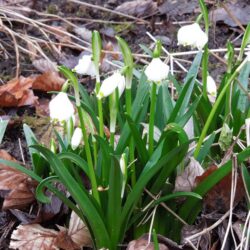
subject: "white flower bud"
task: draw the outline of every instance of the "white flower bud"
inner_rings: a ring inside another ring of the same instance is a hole
[[[56,97],[51,100],[49,104],[50,118],[53,120],[59,121],[60,122],[67,121],[72,117],[74,116],[74,107],[72,103],[70,101],[66,93],[62,92],[60,92]]]
[[[213,78],[209,75],[207,77],[207,91],[211,96],[216,97],[217,95],[217,87],[215,82]]]
[[[71,139],[71,146],[74,151],[80,144],[82,140],[83,136],[81,129],[78,126],[74,131],[73,135]]]
[[[202,49],[208,41],[208,37],[206,33],[204,32],[203,32],[198,23],[194,23],[194,24],[184,26],[179,29],[177,36],[178,41],[178,45],[196,47],[200,50],[202,50]]]
[[[147,75],[148,80],[156,83],[160,82],[165,79],[167,78],[169,71],[169,66],[166,64],[162,62],[160,58],[153,58],[152,60],[146,68],[145,71],[146,77]]]
[[[90,55],[84,55],[79,61],[77,65],[75,66],[74,70],[79,74],[85,75],[89,75],[93,77],[96,76],[96,71],[94,63],[92,60],[92,56]]]
[[[118,88],[119,94],[119,96],[121,96],[125,88],[125,79],[123,75],[120,74],[122,73],[116,72],[114,74],[104,80],[101,86],[98,95],[97,93],[97,98],[100,99],[108,96],[114,92],[116,88]]]

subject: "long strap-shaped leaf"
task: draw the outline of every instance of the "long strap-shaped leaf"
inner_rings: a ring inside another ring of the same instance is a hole
[[[164,144],[164,139],[156,149],[146,165],[143,171],[132,190],[128,196],[121,215],[121,225],[124,225],[121,229],[120,236],[124,235],[128,221],[130,217],[134,207],[140,198],[143,190],[148,183],[161,168],[167,164],[169,164],[180,152],[185,151],[190,143],[190,141],[179,146],[175,148],[163,157],[160,159],[162,155],[162,151]]]
[[[90,229],[93,233],[96,238],[94,239],[96,247],[99,248],[105,247],[109,247],[110,242],[110,238],[107,231],[104,221],[96,207],[98,205],[93,203],[96,202],[91,198],[87,191],[82,189],[80,186],[71,175],[60,159],[48,149],[44,147],[35,145],[33,147],[40,151],[46,158],[53,168],[56,174],[65,186],[80,208],[83,212],[91,228]]]

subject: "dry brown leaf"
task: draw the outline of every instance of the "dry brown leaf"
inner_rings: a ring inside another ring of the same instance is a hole
[[[33,77],[28,77],[26,78],[21,76],[19,79],[15,78],[11,80],[4,85],[0,86],[0,107],[12,107],[29,105],[33,105],[37,103],[37,97],[35,97],[33,92],[31,89],[34,79]]]
[[[128,250],[154,250],[154,243],[150,242],[148,242],[148,235],[144,235],[139,238],[139,239],[131,241],[128,246],[127,249]],[[159,249],[162,250],[169,250],[169,249],[166,245],[159,243]]]
[[[68,235],[70,235],[71,238],[73,242],[74,242],[80,247],[86,246],[90,246],[92,245],[91,236],[89,232],[89,231],[84,223],[75,212],[72,212],[69,224]]]
[[[39,71],[43,73],[50,71],[57,71],[57,64],[54,62],[44,59],[37,59],[32,61],[32,65]]]
[[[250,21],[250,5],[243,1],[236,3],[230,3],[230,0],[228,4],[226,4],[226,6],[227,8],[234,17],[243,25],[247,25]],[[231,17],[227,11],[223,8],[218,8],[216,9],[211,11],[210,16],[210,21],[211,19],[214,23],[219,22],[223,22],[228,25],[232,27],[234,27],[238,26],[238,22],[237,24]]]
[[[157,3],[152,1],[153,0],[140,1],[142,0],[135,0],[133,1],[125,2],[116,8],[115,11],[123,13],[129,15],[139,17],[149,16],[153,14],[157,11]]]
[[[216,211],[225,212],[229,210],[230,208],[231,188],[232,178],[232,174],[230,173],[227,175],[219,182],[209,190],[204,199],[204,203],[208,211]],[[239,174],[237,177],[237,185],[234,202],[234,205],[236,205],[242,200],[245,195],[245,191],[243,182],[242,178]],[[213,165],[205,171],[201,176],[197,176],[196,179],[196,183],[198,184],[204,180],[211,174],[218,169],[218,167],[214,165]]]
[[[4,195],[4,201],[2,209],[4,210],[14,208],[21,208],[25,207],[31,203],[35,201],[34,190],[38,183],[25,174],[15,169],[0,163],[0,190],[9,191],[8,193]],[[4,150],[0,150],[0,158],[5,159],[11,161],[17,161]]]
[[[53,71],[49,71],[47,72],[46,72],[41,75],[37,76],[34,80],[32,87],[36,90],[46,91],[60,91],[65,81],[65,79],[61,77],[60,76],[58,72]]]
[[[204,173],[204,169],[201,166],[198,161],[197,162],[194,158],[190,158],[190,162],[189,162],[188,166],[185,167],[184,171],[177,176],[175,182],[175,191],[192,191],[196,184],[195,181],[196,177],[201,175]]]
[[[84,223],[75,212],[72,212],[71,215],[69,224],[69,228],[67,229],[63,227],[58,226],[60,230],[60,235],[58,238],[57,242],[57,246],[63,249],[68,250],[82,249],[82,247],[92,246],[91,236],[88,229]]]
[[[10,248],[22,250],[55,250],[59,249],[55,244],[56,241],[58,236],[58,232],[52,229],[48,229],[44,228],[38,224],[33,224],[31,225],[19,225],[16,230],[14,230],[11,236]]]

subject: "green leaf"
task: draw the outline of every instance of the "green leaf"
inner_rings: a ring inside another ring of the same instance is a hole
[[[142,74],[139,85],[136,92],[136,96],[133,103],[132,108],[132,119],[136,122],[134,123],[138,124],[143,121],[146,115],[148,105],[149,101],[149,91],[150,87],[148,83],[147,84],[145,76],[146,75]],[[121,134],[115,153],[117,155],[121,155],[128,144],[128,141],[130,137],[131,133],[131,132],[129,128],[128,123],[126,123],[123,128],[121,132]]]
[[[33,170],[37,175],[42,176],[47,169],[46,166],[47,164],[43,158],[38,151],[33,148],[31,148],[31,145],[38,144],[36,137],[30,128],[27,124],[24,124],[23,126],[24,136],[25,134],[25,139],[29,149],[29,153],[31,158]]]
[[[190,68],[185,80],[184,86],[177,101],[175,106],[170,117],[168,121],[168,123],[175,122],[177,117],[181,118],[186,112],[187,107],[188,107],[193,90],[201,61],[202,56],[202,52],[199,52],[196,56],[192,65]]]
[[[134,121],[132,120],[130,116],[126,115],[127,120],[133,137],[135,142],[136,142],[135,145],[137,149],[139,155],[143,165],[145,165],[147,163],[149,156],[148,152],[146,148],[145,142],[143,141]]]
[[[245,166],[244,164],[241,169],[241,171],[242,175],[245,188],[247,194],[248,204],[250,203],[250,176],[248,170]]]
[[[78,80],[74,73],[68,68],[65,66],[59,66],[58,68],[61,73],[66,77],[64,78],[67,78],[72,85],[74,89],[75,94],[76,104],[78,106],[80,105],[80,101],[79,90]]]
[[[168,83],[165,81],[163,81],[163,82],[159,88],[158,91],[157,101],[156,108],[157,112],[155,114],[155,125],[161,130],[165,128],[168,119],[173,110],[173,102],[168,89]]]
[[[92,49],[93,59],[96,69],[100,68],[99,67],[99,65],[101,57],[102,43],[100,33],[98,31],[94,30],[92,33]]]
[[[162,152],[164,144],[164,139],[158,146],[155,150],[138,179],[135,185],[129,194],[123,208],[121,215],[121,225],[123,225],[123,228],[121,228],[121,234],[119,235],[124,235],[128,221],[136,204],[141,197],[141,194],[143,190],[151,179],[155,176],[156,173],[160,171],[161,168],[169,164],[175,159],[179,157],[179,154],[187,149],[190,142],[185,143],[175,148],[160,159],[162,155]]]
[[[130,49],[128,45],[125,40],[118,36],[116,36],[116,38],[117,40],[122,53],[125,67],[127,68],[126,71],[126,88],[128,89],[132,88],[131,87],[133,72],[133,57]]]
[[[162,188],[166,182],[166,180],[172,173],[178,165],[183,159],[186,155],[188,148],[188,144],[186,144],[188,141],[188,137],[184,129],[177,124],[171,123],[172,124],[168,124],[161,139],[164,138],[165,142],[165,144],[169,145],[170,144],[171,145],[173,141],[174,141],[180,145],[186,145],[186,148],[182,150],[176,158],[173,157],[173,158],[169,164],[164,166],[161,170],[158,176],[157,181],[155,181],[150,189],[150,192],[157,194]],[[177,136],[177,141],[176,139]]]
[[[107,247],[108,248],[110,244],[110,239],[104,221],[104,219],[100,213],[99,209],[97,209],[98,205],[94,199],[89,195],[88,191],[83,189],[75,180],[71,175],[60,159],[48,149],[37,145],[33,147],[41,152],[46,158],[51,165],[59,179],[65,186],[70,193],[73,198],[86,218],[90,226],[91,231],[92,231],[94,236],[95,236],[94,240],[97,248]]]
[[[240,93],[237,99],[238,100],[237,104],[237,108],[243,113],[247,112],[249,107],[249,101],[247,93],[249,92],[249,87],[248,89],[250,70],[250,64],[249,62],[245,65],[244,65],[239,75],[238,80],[241,85],[241,89],[239,86],[238,89],[238,90]],[[244,92],[242,89],[243,87],[245,90]]]
[[[111,157],[113,158],[110,171],[109,181],[108,200],[107,219],[107,223],[109,226],[109,231],[110,237],[112,242],[116,244],[116,245],[113,245],[113,249],[117,248],[117,242],[120,242],[120,236],[119,232],[121,227],[123,226],[121,223],[121,205],[122,199],[121,201],[122,181],[122,174],[120,168],[119,161],[115,158],[117,157]]]
[[[38,200],[39,201],[43,203],[49,203],[51,202],[51,198],[47,197],[44,193],[44,189],[47,185],[48,182],[53,182],[51,181],[57,180],[58,182],[58,177],[56,176],[51,176],[49,177],[48,177],[42,180],[39,184],[36,189],[36,197]]]
[[[202,199],[202,195],[201,197],[199,194],[192,192],[175,192],[177,193],[169,194],[158,199],[151,204],[151,206],[154,206],[160,204],[160,203],[168,201],[174,199],[181,197],[192,197],[198,199]]]
[[[198,155],[196,160],[201,163],[202,163],[205,158],[208,154],[211,147],[215,139],[216,134],[213,132],[204,143]]]
[[[9,120],[4,120],[0,119],[0,144],[1,144],[6,130]]]
[[[246,47],[250,42],[250,22],[247,26],[246,30],[243,37],[240,51],[238,59],[238,61],[241,61],[243,57],[244,51],[244,50]]]
[[[88,177],[89,177],[89,167],[87,163],[83,158],[78,155],[71,152],[63,152],[57,155],[59,159],[64,160],[62,159],[67,159],[74,163],[81,168]]]
[[[209,19],[208,10],[204,1],[205,0],[199,0],[199,4],[201,9],[204,20],[206,33],[208,34],[209,28]]]

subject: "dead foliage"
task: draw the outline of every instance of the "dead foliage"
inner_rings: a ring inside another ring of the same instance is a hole
[[[206,195],[204,199],[204,204],[206,208],[210,211],[216,211],[225,212],[229,210],[230,208],[231,189],[232,179],[232,174],[230,173],[226,176],[220,181],[211,189],[209,191]],[[237,185],[234,202],[234,205],[237,205],[243,198],[245,194],[245,191],[243,182],[242,177],[238,174],[237,181]],[[213,165],[207,169],[201,176],[197,176],[196,179],[196,183],[198,184],[204,180],[215,171],[219,168],[218,167],[214,165]]]
[[[15,169],[5,165],[0,164],[0,191],[8,191],[3,193],[4,200],[2,208],[4,210],[14,208],[22,208],[26,207],[35,201],[34,191],[38,183],[25,174]],[[17,161],[4,150],[0,150],[0,158],[11,161]]]
[[[11,238],[10,247],[14,249],[25,250],[38,250],[36,249],[45,250],[54,250],[58,249],[71,250],[75,250],[80,249],[84,246],[91,246],[91,238],[89,232],[84,224],[80,218],[73,212],[72,212],[69,224],[69,229],[58,225],[59,231],[52,229],[48,229],[43,227],[38,224],[26,225],[19,225],[16,230],[13,231]]]

